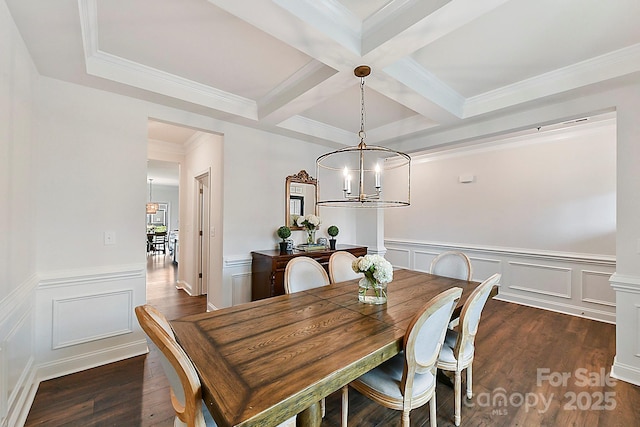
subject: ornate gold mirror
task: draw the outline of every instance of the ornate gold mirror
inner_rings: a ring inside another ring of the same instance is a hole
[[[298,216],[302,216],[310,214],[317,214],[316,200],[317,192],[317,180],[309,175],[304,169],[296,174],[287,177],[285,185],[285,223],[293,230],[302,230],[303,228],[296,225],[295,221]]]

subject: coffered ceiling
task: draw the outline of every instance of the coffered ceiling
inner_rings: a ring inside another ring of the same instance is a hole
[[[574,97],[620,79],[638,78],[640,72],[640,1],[634,0],[263,0],[5,0],[41,74],[55,78],[123,94],[331,146],[356,145],[360,119],[359,79],[353,75],[354,66],[369,64],[373,72],[366,80],[366,115],[367,143],[386,145],[460,125],[468,120],[563,98]]]

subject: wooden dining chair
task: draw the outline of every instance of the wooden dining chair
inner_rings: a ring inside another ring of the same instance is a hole
[[[330,284],[329,276],[321,264],[309,257],[302,256],[291,259],[286,265],[284,275],[284,289],[287,294],[315,288]]]
[[[177,342],[171,326],[163,314],[154,307],[149,305],[143,305],[135,308],[136,316],[143,330],[160,352],[162,366],[170,384],[172,405],[176,414],[174,426],[216,426],[208,410],[204,405],[201,394],[201,384],[197,373],[192,363],[182,348]]]
[[[364,274],[355,272],[352,267],[352,263],[358,258],[346,251],[337,251],[332,254],[329,259],[329,276],[331,284],[355,279],[362,278]]]
[[[461,296],[463,289],[455,287],[441,293],[430,300],[411,321],[404,336],[404,350],[397,355],[353,381],[349,385],[375,402],[390,409],[402,411],[402,427],[410,426],[410,411],[429,402],[430,406],[430,427],[436,427],[436,365],[446,332],[449,319]],[[345,427],[348,410],[343,398],[343,425]]]
[[[176,340],[172,329],[166,317],[153,306],[146,304],[135,308],[136,316],[142,328],[152,342],[159,350],[161,357],[161,364],[170,384],[171,400],[176,416],[173,426],[180,427],[217,427],[209,411],[202,400],[201,385],[197,372],[190,359]],[[282,423],[279,427],[295,427],[295,416]]]
[[[470,281],[472,277],[472,267],[471,262],[467,255],[460,251],[446,251],[435,257],[431,263],[429,273],[442,276]]]
[[[441,350],[437,365],[438,369],[455,372],[454,385],[454,396],[455,400],[454,419],[455,425],[459,427],[461,420],[461,372],[466,368],[466,390],[467,398],[472,399],[472,366],[475,350],[474,342],[483,308],[494,286],[496,286],[501,278],[501,274],[494,274],[479,285],[470,295],[462,309],[459,320],[458,331],[448,329],[443,346]]]

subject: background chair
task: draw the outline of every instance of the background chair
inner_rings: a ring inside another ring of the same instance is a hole
[[[455,406],[454,421],[456,426],[460,426],[461,418],[461,371],[467,369],[466,391],[468,399],[472,399],[472,365],[474,357],[474,343],[482,310],[492,289],[499,281],[502,275],[494,274],[478,286],[468,298],[461,312],[459,325],[459,332],[450,329],[446,330],[446,336],[437,365],[438,369],[455,372],[454,386],[455,400]]]
[[[472,267],[471,262],[467,255],[459,251],[446,251],[435,257],[431,263],[429,272],[436,275],[470,281],[472,278]],[[449,328],[453,328],[458,325],[459,319],[459,310],[456,310],[449,324]]]
[[[168,239],[167,232],[156,232],[153,236],[153,240],[152,244],[154,252],[158,252],[162,251],[163,254],[166,254],[167,245],[168,243]]]
[[[432,274],[469,281],[472,277],[472,268],[470,259],[463,252],[457,251],[447,251],[440,254],[434,258],[430,266],[430,273]]]
[[[409,411],[430,402],[430,422],[432,427],[436,427],[436,401],[435,397],[436,381],[436,365],[446,332],[449,319],[462,293],[462,289],[456,287],[443,292],[430,300],[425,306],[413,319],[407,329],[404,339],[404,350],[397,355],[350,383],[350,386],[380,405],[403,412],[401,426],[406,427],[410,425]],[[348,410],[343,398],[343,426],[345,426]]]
[[[300,256],[292,259],[288,262],[285,268],[284,279],[284,288],[286,294],[307,290],[323,286],[329,285],[330,281],[327,273],[320,263],[309,257]],[[321,399],[321,409],[322,417],[325,417],[325,399]]]
[[[320,263],[309,257],[300,256],[292,259],[286,265],[284,276],[284,289],[287,294],[311,289],[330,284],[328,275]]]
[[[331,283],[335,283],[361,278],[365,275],[361,273],[356,273],[352,268],[352,264],[357,258],[351,253],[344,251],[337,251],[330,256],[329,263],[329,276]]]

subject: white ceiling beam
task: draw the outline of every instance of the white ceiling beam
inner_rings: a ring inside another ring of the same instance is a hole
[[[384,14],[384,9],[365,21],[363,38],[363,59],[379,67],[385,67],[401,59],[411,55],[418,50],[444,36],[449,34],[510,0],[464,0],[428,2],[418,0],[406,1],[402,8],[389,15]]]
[[[312,60],[293,75],[272,90],[258,101],[258,112],[259,120],[264,119],[290,103],[335,74],[337,71],[317,61]]]
[[[335,69],[340,70],[351,67],[354,59],[359,58],[359,55],[355,53],[319,29],[310,25],[287,10],[270,0],[239,1],[235,0],[208,0],[209,2],[279,40],[321,62]]]
[[[361,34],[362,22],[347,8],[343,4],[336,0],[326,0],[322,1],[312,0],[273,0],[273,2],[279,5],[290,13],[311,26],[317,29],[340,44],[354,55],[361,56]]]
[[[283,103],[278,108],[274,108],[267,114],[260,118],[265,123],[277,124],[282,122],[289,118],[299,114],[358,83],[358,80],[353,76],[353,72],[350,70],[333,74],[332,76],[313,86],[308,87],[306,91],[302,92],[298,95],[289,99],[288,103]]]
[[[372,71],[372,75],[367,78],[366,85],[389,98],[410,109],[421,115],[426,117],[439,124],[450,123],[458,118],[457,116],[425,96],[415,91],[415,89],[404,84],[395,78],[381,70],[376,72]]]

